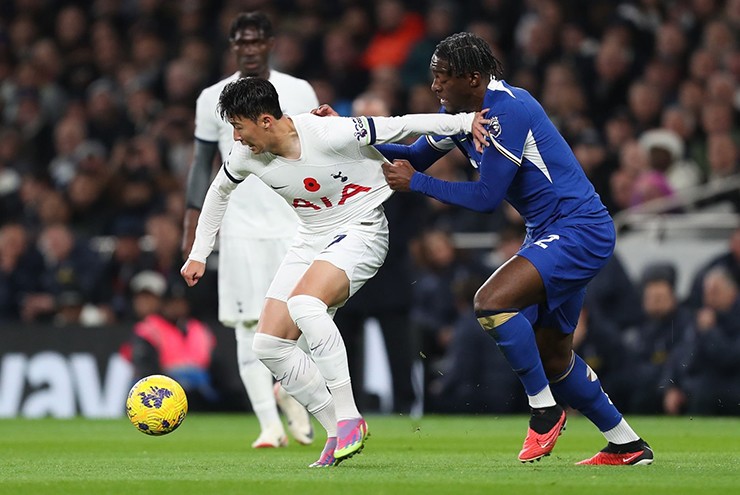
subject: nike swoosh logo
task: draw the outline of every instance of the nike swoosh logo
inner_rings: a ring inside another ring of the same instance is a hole
[[[639,451],[627,457],[622,458],[622,462],[625,464],[628,464],[632,462],[636,459],[641,455],[642,455],[643,451]]]
[[[270,187],[275,190],[283,189],[284,188],[288,187],[287,185],[281,186],[273,186],[271,185]]]
[[[541,448],[545,448],[549,446],[552,442],[553,441],[548,441],[543,443],[539,441],[537,442]]]

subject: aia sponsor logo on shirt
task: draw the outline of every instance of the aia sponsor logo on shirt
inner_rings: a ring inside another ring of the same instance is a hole
[[[331,208],[335,206],[343,206],[347,200],[358,194],[368,192],[373,188],[351,183],[344,186],[338,199],[334,197],[334,201],[326,196],[321,197],[318,201],[314,202],[303,198],[294,198],[292,202],[292,206],[297,209],[300,208],[310,208],[316,210],[320,210],[326,208]]]

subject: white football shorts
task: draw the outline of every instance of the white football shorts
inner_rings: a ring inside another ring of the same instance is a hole
[[[381,206],[362,218],[350,224],[339,226],[331,232],[319,235],[299,235],[289,250],[267,292],[267,297],[286,301],[295,286],[314,260],[327,261],[346,273],[350,283],[350,297],[356,293],[368,280],[374,276],[382,265],[388,252],[389,233],[387,220]]]
[[[241,237],[219,236],[219,244],[218,288],[219,294],[219,321],[229,327],[235,327],[238,322],[258,321],[268,289],[294,238],[280,238],[252,239]]]

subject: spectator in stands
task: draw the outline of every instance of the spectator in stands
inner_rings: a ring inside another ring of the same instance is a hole
[[[43,260],[40,254],[33,244],[25,227],[18,223],[9,223],[0,227],[0,322],[7,322],[20,319],[24,301],[27,295],[41,292],[40,277],[43,270]]]
[[[477,273],[488,273],[476,263],[467,261],[456,250],[450,233],[440,228],[431,228],[421,233],[416,253],[417,273],[413,276],[416,282],[413,286],[413,303],[410,316],[418,341],[418,347],[421,351],[427,377],[432,377],[451,340],[453,332],[453,325],[457,318],[458,311],[452,289],[455,282]]]
[[[740,286],[740,226],[731,233],[728,242],[728,247],[727,251],[713,258],[702,268],[695,274],[692,282],[691,289],[687,302],[693,308],[698,309],[702,304],[702,299],[704,279],[707,273],[714,268],[721,267],[729,273],[737,285]]]
[[[703,306],[697,311],[694,324],[687,334],[684,343],[672,354],[663,382],[666,387],[663,401],[664,411],[670,414],[688,413],[706,415],[740,415],[740,292],[737,284],[727,270],[722,267],[714,267],[703,277]]]
[[[117,224],[113,229],[111,238],[112,246],[106,253],[106,257],[103,262],[102,275],[98,290],[105,300],[109,301],[113,312],[119,321],[127,321],[143,317],[135,313],[132,295],[130,290],[132,278],[147,267],[147,257],[142,248],[144,229],[136,222]]]
[[[336,104],[337,111],[342,115],[350,115],[352,100],[366,89],[369,78],[367,70],[358,62],[360,51],[353,38],[353,32],[341,26],[330,30],[323,38],[323,56],[324,66],[321,74],[314,76],[328,82],[336,97],[328,100],[319,98],[319,102],[325,102]],[[312,86],[317,87],[312,80]]]
[[[453,323],[451,339],[439,363],[439,374],[432,376],[428,389],[430,395],[427,400],[429,412],[473,414],[514,413],[524,413],[527,409],[527,401],[516,376],[502,354],[496,347],[496,343],[481,331],[473,310],[472,302],[477,289],[485,280],[478,275],[470,275],[454,282],[453,291],[458,316]]]
[[[636,80],[630,85],[628,93],[628,106],[638,132],[643,132],[658,126],[662,107],[662,96],[659,89],[655,85],[644,80]]]
[[[627,383],[623,380],[626,356],[624,341],[626,333],[639,323],[641,318],[639,293],[618,255],[614,253],[605,266],[589,284],[587,288],[584,304],[574,336],[574,349],[598,375],[613,402],[621,408],[626,405],[630,390],[622,385]]]
[[[675,290],[676,268],[670,263],[659,263],[648,266],[644,271],[642,278],[642,311],[644,315],[636,331],[627,341],[626,361],[622,365],[622,381],[623,389],[629,392],[627,401],[624,405],[625,409],[638,414],[654,414],[662,411],[663,390],[661,386],[668,357],[674,348],[680,345],[691,327],[694,315],[685,307],[680,304]],[[640,387],[633,386],[639,382]]]
[[[433,0],[426,11],[424,19],[425,25],[425,36],[413,43],[408,56],[402,67],[401,74],[404,87],[408,89],[417,84],[427,85],[429,57],[429,53],[433,52],[437,44],[455,31],[457,24],[457,8],[451,0]]]
[[[62,293],[70,291],[78,292],[84,302],[106,304],[99,300],[95,292],[100,274],[101,263],[98,255],[92,251],[84,239],[76,238],[68,226],[60,224],[45,226],[40,235],[37,244],[44,260],[44,269],[40,276],[41,290],[27,295],[22,304],[21,315],[24,321],[50,321],[57,309],[57,299]]]
[[[61,189],[65,188],[72,179],[77,171],[79,162],[78,151],[87,141],[88,137],[88,133],[86,127],[86,123],[82,118],[74,116],[69,116],[60,121],[55,127],[54,134],[54,147],[56,154],[49,165],[49,172],[56,187]]]
[[[16,220],[20,217],[22,210],[20,192],[22,180],[19,171],[21,165],[18,160],[20,150],[22,143],[20,134],[16,131],[9,128],[4,128],[0,126],[0,217],[5,221],[12,220]]]
[[[646,150],[650,169],[663,175],[674,192],[682,189],[695,186],[701,183],[701,174],[699,168],[693,161],[689,161],[684,158],[685,152],[685,146],[679,135],[669,129],[657,128],[645,132],[640,136],[639,143]]]
[[[616,166],[616,162],[610,161],[608,156],[606,147],[597,130],[591,127],[581,131],[575,138],[572,143],[572,148],[575,155],[587,176],[604,201],[607,206],[609,206],[609,184],[610,178]]]
[[[423,18],[417,13],[408,9],[402,0],[380,0],[374,3],[376,26],[377,30],[362,54],[362,63],[365,68],[371,70],[381,67],[386,67],[400,68],[405,62],[413,45],[424,36],[425,28]]]
[[[213,350],[216,344],[215,337],[209,328],[202,322],[189,316],[189,308],[186,300],[184,287],[167,283],[162,275],[151,271],[144,271],[135,276],[131,282],[131,289],[134,294],[136,310],[141,319],[135,324],[132,339],[132,357],[135,379],[154,374],[165,374],[173,378],[182,385],[188,396],[189,407],[194,410],[208,409],[218,399],[218,395],[211,382],[210,370]]]

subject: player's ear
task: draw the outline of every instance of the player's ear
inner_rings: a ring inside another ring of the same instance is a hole
[[[258,119],[258,121],[259,125],[265,129],[269,128],[272,124],[272,116],[268,114],[262,114]]]
[[[469,81],[470,87],[475,88],[476,88],[481,85],[482,80],[481,73],[476,71],[475,71],[469,74]]]

